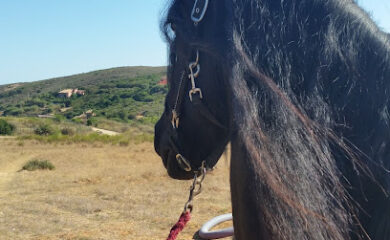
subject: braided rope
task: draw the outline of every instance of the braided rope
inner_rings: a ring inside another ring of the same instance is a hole
[[[187,211],[182,213],[177,223],[172,227],[169,235],[167,239],[168,240],[176,240],[179,233],[185,228],[186,224],[190,221],[191,217],[190,211]]]

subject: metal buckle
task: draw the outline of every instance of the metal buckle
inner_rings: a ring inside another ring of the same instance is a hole
[[[192,11],[191,16],[192,21],[196,24],[200,22],[203,19],[208,7],[209,0],[196,0]]]
[[[192,99],[192,95],[193,95],[197,93],[199,93],[200,99],[204,98],[203,97],[202,92],[200,88],[194,88],[189,91],[189,96],[191,103],[193,98]]]
[[[189,172],[192,170],[190,163],[180,154],[177,154],[176,157],[176,159],[179,165],[184,171]]]

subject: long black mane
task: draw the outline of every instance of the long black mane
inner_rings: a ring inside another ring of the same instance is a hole
[[[261,211],[265,213],[269,227],[275,229],[282,239],[294,236],[298,239],[347,239],[351,232],[360,230],[359,237],[365,237],[365,231],[360,228],[350,229],[351,221],[358,227],[365,218],[355,203],[364,204],[363,196],[368,188],[380,188],[374,180],[357,190],[346,191],[346,187],[363,185],[355,176],[360,174],[374,177],[370,169],[376,169],[375,175],[381,172],[382,163],[375,154],[389,142],[389,135],[382,131],[389,131],[390,50],[389,39],[376,26],[364,11],[351,1],[236,1],[235,44],[238,62],[231,81],[237,101],[235,113],[246,116],[243,122],[239,123],[241,136],[245,141],[260,178],[258,189],[262,198],[268,202]],[[381,132],[381,136],[372,136],[377,131]],[[363,165],[375,165],[368,169]],[[388,184],[384,189],[389,190]]]
[[[226,1],[212,0],[208,14],[225,14],[218,9],[227,9],[231,20],[222,29],[230,28],[231,37],[225,40],[230,49],[219,49],[215,42],[200,42],[192,36],[193,32],[182,30],[181,35],[188,43],[220,59],[230,59],[224,71],[229,73],[228,83],[232,92],[232,108],[235,130],[233,134],[241,142],[248,158],[249,172],[253,179],[250,188],[259,202],[255,212],[262,221],[271,239],[369,239],[381,239],[385,236],[389,237],[390,219],[378,211],[390,212],[390,201],[388,195],[390,191],[390,133],[390,38],[375,25],[368,15],[351,0],[232,0]],[[172,18],[183,19],[181,9],[171,8],[163,25],[168,40],[172,33],[166,29]],[[183,30],[188,22],[183,22],[176,27]],[[171,6],[184,6],[176,3],[184,0],[175,0]]]

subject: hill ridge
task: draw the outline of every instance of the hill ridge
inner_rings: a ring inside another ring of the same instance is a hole
[[[112,67],[94,70],[67,75],[54,77],[36,80],[35,81],[23,82],[17,82],[4,84],[0,84],[0,89],[11,85],[20,85],[32,83],[41,82],[45,81],[54,80],[72,77],[81,75],[93,73],[97,72],[113,70],[126,69],[134,69],[138,68],[151,69],[166,69],[166,66],[149,66],[139,65],[137,66],[126,66]]]
[[[153,123],[162,110],[164,96],[167,91],[167,87],[157,84],[166,73],[166,67],[133,66],[129,67],[125,66],[98,70],[61,77],[24,83],[17,83],[0,86],[0,115],[9,116],[35,116],[51,114],[59,114],[71,119],[91,109],[95,112],[97,117],[102,117],[122,121],[126,121],[131,120],[141,113],[150,118]],[[61,89],[82,89],[86,92],[85,96],[66,98],[59,98],[58,93]],[[62,108],[71,108],[71,111],[61,112]]]

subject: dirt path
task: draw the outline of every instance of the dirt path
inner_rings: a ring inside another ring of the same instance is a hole
[[[114,136],[120,134],[120,133],[113,131],[102,129],[94,127],[92,127],[92,130],[98,133],[104,134],[107,135]]]
[[[0,136],[0,139],[14,139],[17,137],[13,136]]]

